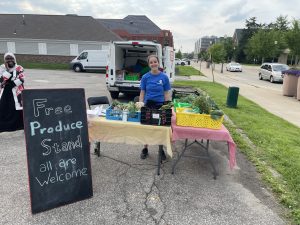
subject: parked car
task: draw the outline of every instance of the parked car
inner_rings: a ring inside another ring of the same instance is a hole
[[[231,72],[235,71],[242,72],[242,67],[239,63],[233,62],[231,62],[226,65],[226,70]]]
[[[186,64],[184,65],[190,65],[190,59],[185,58],[181,60]]]
[[[259,71],[259,80],[267,79],[268,80],[272,83],[275,82],[283,82],[283,76],[282,71],[290,69],[289,68],[289,66],[285,64],[273,63],[263,63],[260,68]]]
[[[186,62],[180,59],[176,58],[175,59],[175,65],[182,65],[183,66],[187,64]]]
[[[108,55],[108,50],[84,50],[75,58],[70,62],[70,67],[76,72],[80,72],[88,70],[101,70],[105,69],[107,65]]]

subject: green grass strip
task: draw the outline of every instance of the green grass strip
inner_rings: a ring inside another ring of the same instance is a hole
[[[176,68],[175,74],[179,76],[188,76],[197,75],[204,76],[200,71],[196,69],[191,66],[185,66],[177,65]]]
[[[25,62],[19,62],[18,60],[18,64],[19,64],[26,69],[41,69],[58,70],[69,70],[70,68],[69,64],[65,63],[43,63]]]

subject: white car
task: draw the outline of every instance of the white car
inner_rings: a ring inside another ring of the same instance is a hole
[[[242,72],[242,67],[239,63],[233,62],[229,63],[226,65],[226,70],[231,72],[235,71]]]
[[[182,65],[182,66],[186,65],[186,62],[180,59],[176,58],[175,59],[175,65]]]
[[[289,68],[289,66],[285,64],[275,63],[263,63],[260,68],[259,73],[259,80],[267,79],[268,80],[272,83],[275,82],[283,82],[283,76],[282,71],[290,69]]]

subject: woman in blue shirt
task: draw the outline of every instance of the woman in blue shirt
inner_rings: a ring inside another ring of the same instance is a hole
[[[150,108],[158,109],[167,101],[171,101],[170,92],[171,87],[170,84],[169,79],[166,74],[159,70],[159,58],[155,55],[149,55],[147,61],[149,66],[151,70],[148,73],[144,74],[141,80],[140,88],[141,88],[138,105],[141,106],[145,105]],[[145,145],[141,153],[141,159],[147,158],[148,154],[148,145]],[[166,158],[164,151],[161,159],[165,160]]]

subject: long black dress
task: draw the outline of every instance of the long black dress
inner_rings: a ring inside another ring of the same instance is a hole
[[[4,88],[0,101],[0,132],[11,131],[19,130],[24,128],[23,123],[23,111],[21,110],[16,110],[15,105],[14,96],[12,90],[13,87],[15,87],[15,83],[10,79],[10,81],[9,79],[4,87]]]

